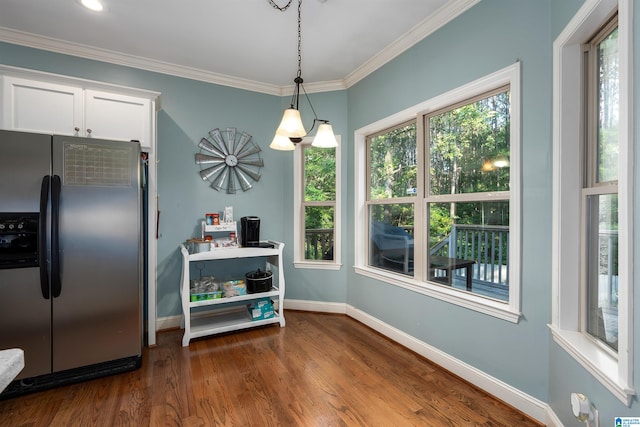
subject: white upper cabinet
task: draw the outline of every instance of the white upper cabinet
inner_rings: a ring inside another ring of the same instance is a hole
[[[85,90],[85,131],[90,133],[92,137],[107,139],[126,140],[139,140],[142,146],[148,146],[151,138],[150,132],[153,111],[149,99],[140,98],[93,90]]]
[[[11,73],[4,74],[0,68],[2,112],[0,116],[0,128],[23,131],[129,141],[134,140],[140,141],[142,147],[150,149],[154,146],[156,102],[158,93],[109,85],[61,76],[32,73],[25,77]]]
[[[83,92],[82,88],[4,76],[3,80],[2,119],[2,128],[6,129],[33,132],[43,132],[67,135],[72,135],[76,134],[75,128],[81,129],[83,125]]]

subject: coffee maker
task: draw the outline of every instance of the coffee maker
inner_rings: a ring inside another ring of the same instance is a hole
[[[243,247],[256,247],[260,246],[260,218],[255,216],[246,216],[241,218],[241,229],[240,242]]]

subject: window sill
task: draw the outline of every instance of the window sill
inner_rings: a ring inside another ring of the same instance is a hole
[[[560,329],[553,325],[548,325],[551,331],[555,342],[575,359],[592,375],[596,378],[614,395],[623,403],[628,407],[631,402],[631,398],[635,395],[635,391],[620,382],[618,361],[610,354],[579,332]]]
[[[315,261],[317,262],[309,261],[294,261],[294,268],[305,269],[330,270],[340,270],[343,264],[330,261]]]
[[[356,273],[394,285],[459,306],[514,323],[518,323],[521,313],[515,311],[506,303],[486,298],[470,293],[457,290],[440,285],[432,284],[428,282],[422,282],[412,277],[403,277],[395,274],[369,267],[355,266]]]

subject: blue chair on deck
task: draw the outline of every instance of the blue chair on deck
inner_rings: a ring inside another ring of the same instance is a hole
[[[407,274],[413,271],[414,266],[413,255],[414,239],[408,232],[401,227],[391,225],[391,224],[379,222],[373,222],[371,226],[370,235],[374,245],[374,262],[376,266],[385,266],[390,268]]]

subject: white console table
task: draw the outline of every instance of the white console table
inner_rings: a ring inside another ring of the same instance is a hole
[[[184,245],[180,245],[183,261],[181,283],[180,289],[184,319],[184,334],[182,342],[183,346],[188,346],[191,339],[225,332],[244,329],[268,324],[279,323],[281,327],[285,327],[284,305],[285,281],[283,271],[283,263],[282,256],[284,244],[280,242],[269,241],[275,248],[246,247],[222,248],[204,252],[190,254]],[[237,258],[251,258],[259,257],[265,258],[265,270],[270,271],[277,267],[277,274],[273,274],[273,282],[271,290],[266,292],[254,293],[239,296],[191,302],[190,297],[190,262],[221,261]],[[276,304],[275,317],[261,320],[252,320],[245,305],[230,308],[231,303],[244,302],[248,304],[255,300],[266,297],[273,299]],[[192,312],[193,308],[206,307],[210,308],[204,313],[198,312],[196,316]]]

